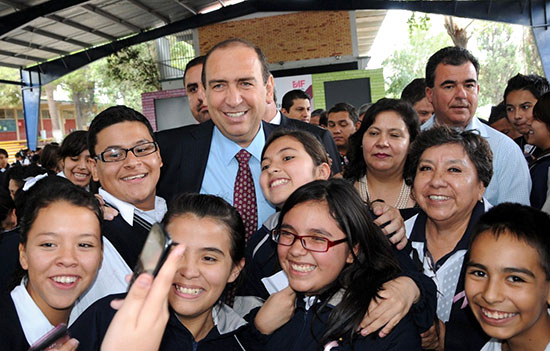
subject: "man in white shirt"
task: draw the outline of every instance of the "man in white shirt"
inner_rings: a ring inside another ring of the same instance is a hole
[[[434,108],[434,115],[420,127],[423,131],[435,125],[443,125],[460,128],[467,130],[476,129],[489,142],[493,155],[493,165],[494,173],[490,183],[485,192],[485,197],[493,206],[503,202],[516,202],[529,205],[529,196],[531,188],[531,181],[528,168],[521,151],[513,141],[501,133],[479,121],[475,114],[478,103],[479,87],[478,80],[479,64],[476,58],[466,49],[457,47],[446,47],[433,54],[428,61],[426,68],[426,95]]]

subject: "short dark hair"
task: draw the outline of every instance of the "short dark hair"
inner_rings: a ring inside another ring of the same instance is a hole
[[[320,116],[326,111],[322,109],[317,109],[315,110],[311,113],[312,118],[314,116],[320,115],[318,116]]]
[[[221,198],[213,195],[209,195],[193,193],[187,193],[179,195],[170,202],[167,212],[161,222],[166,226],[175,217],[187,214],[191,214],[201,218],[209,217],[217,221],[226,227],[230,236],[231,246],[231,257],[234,264],[237,264],[244,257],[245,251],[245,229],[241,217],[236,209]]]
[[[271,74],[269,68],[266,57],[262,51],[258,46],[247,40],[239,38],[232,38],[223,41],[217,44],[209,50],[205,57],[201,76],[203,85],[205,88],[207,87],[206,76],[207,61],[213,52],[219,49],[223,49],[234,46],[244,46],[254,50],[260,63],[261,67],[263,83],[266,84]]]
[[[321,143],[314,135],[307,131],[295,129],[280,128],[272,132],[266,141],[261,154],[261,159],[263,159],[266,150],[274,141],[282,137],[288,136],[294,139],[303,145],[305,151],[312,159],[315,166],[318,166],[324,163],[330,164],[326,149],[324,147]]]
[[[545,93],[550,90],[550,85],[547,79],[538,75],[533,74],[529,75],[523,75],[519,73],[513,77],[509,79],[503,95],[504,99],[504,102],[506,102],[506,98],[509,93],[513,91],[520,90],[525,90],[531,92],[534,97],[538,99]]]
[[[506,106],[504,102],[500,102],[497,106],[492,106],[490,116],[488,120],[488,124],[490,125],[498,121],[503,118],[507,118]]]
[[[78,130],[74,131],[65,137],[62,143],[59,152],[59,156],[61,160],[67,157],[74,157],[80,155],[83,151],[88,149],[88,131]]]
[[[550,92],[547,92],[540,97],[535,105],[533,109],[533,118],[538,120],[544,123],[550,131]]]
[[[420,125],[418,117],[415,111],[410,104],[402,100],[385,98],[381,98],[366,111],[360,127],[349,139],[349,145],[348,153],[350,162],[344,173],[344,178],[356,181],[366,174],[366,165],[363,154],[362,144],[363,136],[367,130],[375,121],[377,116],[381,113],[387,111],[393,111],[399,115],[405,124],[409,133],[410,143],[415,140],[420,131]],[[407,164],[405,164],[405,169],[407,168]]]
[[[357,109],[352,105],[348,103],[344,102],[336,103],[333,107],[328,110],[327,115],[327,119],[331,113],[344,112],[348,112],[349,118],[353,121],[351,122],[356,123],[359,121],[359,117],[357,111]]]
[[[436,52],[430,57],[426,66],[425,78],[427,87],[434,88],[435,72],[438,65],[442,64],[455,66],[459,66],[467,62],[471,62],[476,70],[476,75],[479,75],[479,63],[477,60],[466,48],[456,47],[446,47]]]
[[[205,56],[203,55],[202,55],[194,58],[188,62],[185,68],[183,79],[184,84],[185,86],[185,78],[187,73],[189,69],[195,66],[202,65],[204,65],[205,60]]]
[[[463,147],[466,154],[476,168],[478,179],[487,187],[493,175],[492,151],[487,141],[475,130],[464,131],[457,128],[451,128],[443,125],[431,128],[420,133],[410,147],[408,165],[406,169],[406,180],[408,184],[413,184],[422,154],[429,148],[449,144],[457,144]]]
[[[137,111],[126,106],[120,105],[110,107],[103,111],[94,118],[91,123],[88,132],[88,147],[91,157],[96,157],[95,148],[97,144],[97,134],[104,129],[112,125],[128,121],[131,122],[139,122],[145,125],[153,141],[155,141],[154,132],[147,118]]]
[[[40,164],[47,170],[53,170],[57,171],[59,165],[60,155],[60,145],[50,144],[45,145],[43,149],[40,154]],[[86,146],[87,148],[87,143]]]
[[[476,238],[483,233],[491,233],[497,240],[502,234],[507,234],[511,235],[517,239],[525,242],[536,250],[539,255],[538,260],[544,271],[546,276],[546,280],[550,280],[550,237],[547,232],[550,227],[550,216],[546,213],[532,207],[523,205],[518,203],[504,203],[492,208],[481,216],[478,221],[473,234],[470,238],[470,249],[475,242]]]
[[[0,154],[5,155],[3,156],[9,157],[8,153],[5,149],[1,148],[0,149]]]
[[[403,90],[401,94],[401,99],[408,102],[413,106],[419,101],[423,99],[426,95],[426,80],[423,78],[416,78],[407,85]]]
[[[281,107],[287,111],[290,111],[291,108],[294,103],[294,100],[301,99],[306,99],[309,101],[311,100],[310,96],[302,90],[298,89],[296,89],[288,92],[284,95],[282,101],[282,105]]]

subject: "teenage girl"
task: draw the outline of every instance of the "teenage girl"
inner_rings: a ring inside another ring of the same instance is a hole
[[[167,294],[167,304],[154,313],[164,313],[170,309],[168,324],[156,330],[163,334],[159,341],[161,350],[252,350],[260,347],[260,343],[255,340],[254,328],[249,328],[245,320],[240,317],[229,307],[221,302],[226,285],[236,280],[244,264],[245,232],[241,219],[236,210],[220,198],[212,195],[184,194],[177,197],[170,205],[162,223],[173,240],[185,248]],[[98,350],[116,311],[110,305],[112,301],[121,295],[111,295],[92,305],[75,323],[71,328],[71,335],[80,341],[79,350]],[[124,345],[123,349],[132,349],[133,340],[117,340]],[[147,337],[154,338],[155,334],[151,332]]]
[[[389,241],[371,219],[368,210],[351,184],[339,179],[326,181],[314,181],[299,188],[284,202],[276,228],[271,235],[277,245],[277,251],[280,265],[288,277],[290,287],[272,295],[260,309],[255,317],[255,325],[262,334],[270,335],[267,350],[406,350],[420,350],[420,338],[416,327],[408,315],[401,320],[390,334],[383,338],[375,334],[363,337],[357,331],[370,303],[378,297],[383,284],[397,276],[400,269]],[[279,306],[287,306],[286,310],[295,306],[293,313],[287,313]]]
[[[280,129],[270,135],[262,153],[262,172],[260,178],[260,182],[265,198],[279,208],[283,207],[291,193],[301,186],[315,180],[327,180],[331,175],[325,150],[318,140],[307,132]],[[361,324],[363,335],[382,329],[379,334],[386,335],[412,307],[415,321],[420,329],[429,329],[433,316],[432,312],[435,307],[435,286],[422,274],[408,270],[413,265],[405,254],[398,254],[406,274],[387,283],[381,295],[385,298],[374,301],[369,308],[369,313]],[[271,232],[275,227],[281,214],[277,212],[269,218],[247,243],[245,276],[246,278],[233,307],[243,315],[255,307],[259,307],[268,296],[277,290],[275,284],[281,277],[281,269],[277,257],[277,245],[271,238]],[[389,222],[383,229],[385,234],[396,232],[391,239],[397,240],[401,232],[394,216],[399,214],[398,210],[390,211],[384,208],[384,213],[380,213],[374,224],[380,225]],[[286,286],[284,281],[282,286]]]
[[[17,286],[9,293],[4,293],[0,299],[0,342],[3,350],[26,350],[42,336],[60,323],[70,324],[71,320],[71,313],[80,296],[86,291],[95,278],[102,260],[101,213],[98,202],[92,194],[61,177],[48,177],[39,181],[28,191],[25,209],[21,224],[21,241],[19,245],[19,261],[24,273]]]

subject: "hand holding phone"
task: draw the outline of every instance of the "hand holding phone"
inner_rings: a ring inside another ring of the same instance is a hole
[[[43,351],[56,349],[60,347],[71,338],[70,337],[67,331],[67,324],[61,323],[44,335],[31,346],[28,351]]]
[[[168,255],[172,246],[178,245],[173,242],[168,232],[165,231],[161,224],[154,223],[148,235],[137,263],[133,271],[132,278],[129,285],[130,288],[139,275],[145,272],[155,276],[157,275]]]

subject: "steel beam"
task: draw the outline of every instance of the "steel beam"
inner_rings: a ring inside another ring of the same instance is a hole
[[[85,2],[90,0],[51,0],[35,6],[29,7],[20,11],[15,12],[0,18],[0,37],[1,37],[13,30],[40,17],[48,15]]]
[[[68,52],[56,49],[42,45],[35,44],[8,37],[4,37],[6,38],[0,39],[0,40],[13,44],[21,46],[35,49],[53,53],[59,55],[67,55],[70,53]]]
[[[258,11],[254,2],[249,1],[229,6],[227,6],[217,11],[206,14],[199,15],[178,21],[162,27],[144,32],[125,39],[99,46],[61,58],[42,63],[31,67],[26,68],[26,70],[41,73],[41,84],[46,84],[88,64],[98,59],[105,57],[122,49],[133,45],[153,40],[168,35],[180,32],[185,30],[220,22],[229,19],[244,16]]]
[[[89,5],[84,5],[80,7],[90,12],[110,20],[115,23],[119,24],[126,27],[132,31],[135,32],[139,32],[143,30],[143,29],[137,26],[107,12],[103,10],[98,7],[94,6],[87,4]]]
[[[170,23],[171,21],[169,18],[150,8],[139,1],[137,0],[125,0],[127,1],[135,6],[152,15],[156,17],[162,21],[166,24]]]
[[[62,41],[84,48],[86,48],[92,45],[93,44],[87,43],[66,37],[47,31],[35,27],[29,26],[27,26],[22,28],[23,30],[38,34],[47,37],[57,40]]]

